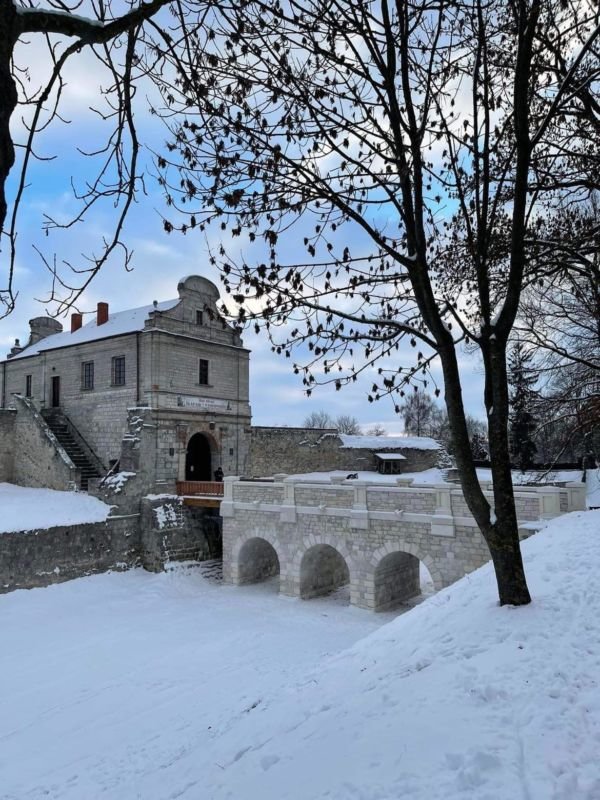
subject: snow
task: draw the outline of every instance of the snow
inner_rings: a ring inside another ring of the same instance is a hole
[[[512,470],[512,481],[514,486],[525,485],[541,485],[572,482],[581,482],[582,470],[559,470],[547,472],[533,470],[524,472],[524,473],[519,470]],[[492,482],[492,472],[490,468],[476,468],[478,480]]]
[[[6,483],[0,483],[0,533],[41,529],[58,526],[104,521],[110,512],[110,507],[101,501],[84,493],[22,487]]]
[[[357,474],[357,479],[348,479],[349,484],[357,480],[375,483],[397,485],[398,480],[404,482],[410,479],[416,486],[425,485],[435,485],[447,483],[454,488],[459,488],[460,484],[456,481],[447,481],[447,470],[436,468],[431,468],[426,470],[414,472],[403,472],[395,475],[383,474],[373,471],[360,471],[340,470],[304,473],[289,475],[288,479],[299,482],[310,483],[339,483],[347,478],[348,474]],[[514,486],[527,485],[543,485],[557,483],[579,482],[582,474],[581,470],[567,470],[551,472],[546,474],[534,471],[523,473],[515,469],[512,473]],[[476,473],[480,482],[492,482],[492,474],[490,468],[477,468]],[[378,453],[380,457],[389,458],[390,454]]]
[[[522,544],[533,604],[521,608],[499,607],[490,564],[378,629],[383,617],[324,600],[304,602],[276,596],[272,583],[243,588],[220,586],[190,569],[155,575],[139,571],[86,578],[40,590],[21,591],[0,597],[0,673],[3,677],[0,766],[3,798],[143,800],[247,798],[251,800],[466,800],[597,800],[600,796],[600,633],[600,511],[564,515]]]
[[[422,484],[427,485],[444,483],[444,471],[438,468],[430,468],[430,469],[417,472],[408,472],[395,475],[383,474],[372,471],[359,471],[353,472],[346,470],[338,470],[323,472],[316,472],[296,474],[288,476],[295,482],[306,483],[338,483],[342,480],[347,479],[348,474],[357,475],[357,479],[348,479],[346,483],[351,484],[357,480],[372,483],[397,485],[400,478],[402,481],[411,480],[418,485]]]
[[[92,19],[81,15],[75,14],[70,11],[63,11],[56,9],[45,9],[21,7],[17,7],[17,14],[21,16],[33,18],[40,15],[42,13],[48,15],[52,18],[57,17],[61,17],[78,20],[92,27],[104,27],[103,21],[96,19]]]
[[[89,342],[105,338],[143,330],[150,313],[156,311],[165,311],[169,310],[179,303],[179,299],[159,302],[156,307],[152,304],[115,313],[110,313],[108,321],[98,327],[96,323],[96,313],[93,314],[93,320],[89,322],[73,333],[69,331],[53,334],[26,348],[20,353],[14,356],[11,361],[40,353],[52,349]]]
[[[355,449],[373,449],[379,451],[386,449],[407,449],[430,450],[438,450],[442,447],[438,442],[429,437],[405,436],[376,436],[339,434],[343,447]]]
[[[588,508],[600,508],[600,468],[586,470],[586,503]]]
[[[377,615],[341,604],[334,598],[306,602],[278,596],[272,583],[242,588],[225,586],[202,576],[201,571],[211,572],[211,561],[203,571],[172,566],[168,573],[154,574],[140,570],[89,577],[40,590],[20,591],[0,596],[0,674],[3,680],[0,707],[0,797],[4,800],[51,798],[63,800],[164,800],[181,791],[189,800],[214,799],[209,786],[226,767],[217,756],[221,740],[245,717],[254,719],[274,695],[301,684],[314,665],[351,645],[393,618],[392,614]],[[239,800],[253,797],[242,792]]]
[[[107,487],[113,490],[115,494],[120,493],[127,482],[130,478],[135,477],[137,473],[125,471],[121,471],[108,476],[103,482],[101,486]]]
[[[380,459],[389,461],[394,460],[406,460],[406,457],[401,454],[397,453],[387,453],[381,452],[383,453],[375,453],[375,456]]]
[[[178,511],[177,506],[181,505],[181,499],[178,498],[170,503],[161,505],[153,509],[159,531],[167,527],[176,525],[178,521]]]

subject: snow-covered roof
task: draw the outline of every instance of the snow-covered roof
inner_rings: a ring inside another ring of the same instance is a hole
[[[343,448],[362,449],[372,449],[380,452],[384,450],[410,449],[425,450],[437,450],[441,448],[440,444],[430,437],[400,436],[376,436],[339,434]]]
[[[406,457],[399,453],[382,452],[378,453],[375,453],[375,456],[381,460],[394,461],[406,460]]]
[[[179,299],[176,299],[143,306],[114,313],[110,313],[108,321],[101,325],[97,325],[95,312],[92,320],[73,333],[69,331],[53,334],[26,348],[20,353],[14,356],[11,361],[21,358],[38,354],[47,350],[81,344],[110,337],[143,330],[146,321],[150,313],[154,311],[165,311],[169,310],[179,303]]]

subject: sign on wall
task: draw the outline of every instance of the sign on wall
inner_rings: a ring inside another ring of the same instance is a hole
[[[181,396],[177,396],[177,406],[184,408],[191,408],[199,410],[219,412],[228,412],[232,411],[231,401],[220,400],[209,398],[202,398],[191,396]]]

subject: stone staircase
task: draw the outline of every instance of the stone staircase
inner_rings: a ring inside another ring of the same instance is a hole
[[[88,454],[81,443],[81,437],[77,434],[69,420],[62,413],[52,412],[42,412],[45,421],[80,473],[80,488],[87,492],[90,479],[100,478],[103,473],[97,461]]]

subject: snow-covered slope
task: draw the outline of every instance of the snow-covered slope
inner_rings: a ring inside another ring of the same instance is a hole
[[[552,521],[543,532],[524,543],[528,577],[534,603],[524,608],[498,607],[490,565],[483,568],[404,615],[313,672],[304,681],[237,726],[219,745],[214,758],[226,768],[211,791],[211,797],[365,800],[424,800],[464,798],[483,800],[599,800],[600,794],[600,512],[579,512]]]
[[[85,493],[59,491],[18,486],[6,483],[0,483],[0,533],[48,528],[55,526],[104,521],[110,512],[110,506]]]
[[[0,797],[4,800],[51,798],[63,800],[168,800],[600,800],[600,512],[579,512],[556,519],[523,546],[533,603],[520,609],[498,607],[492,573],[488,565],[361,640],[355,639],[383,618],[323,600],[304,602],[278,597],[259,586],[239,589],[208,584],[195,574],[147,575],[140,571],[83,579],[58,586],[0,597],[0,675]]]

